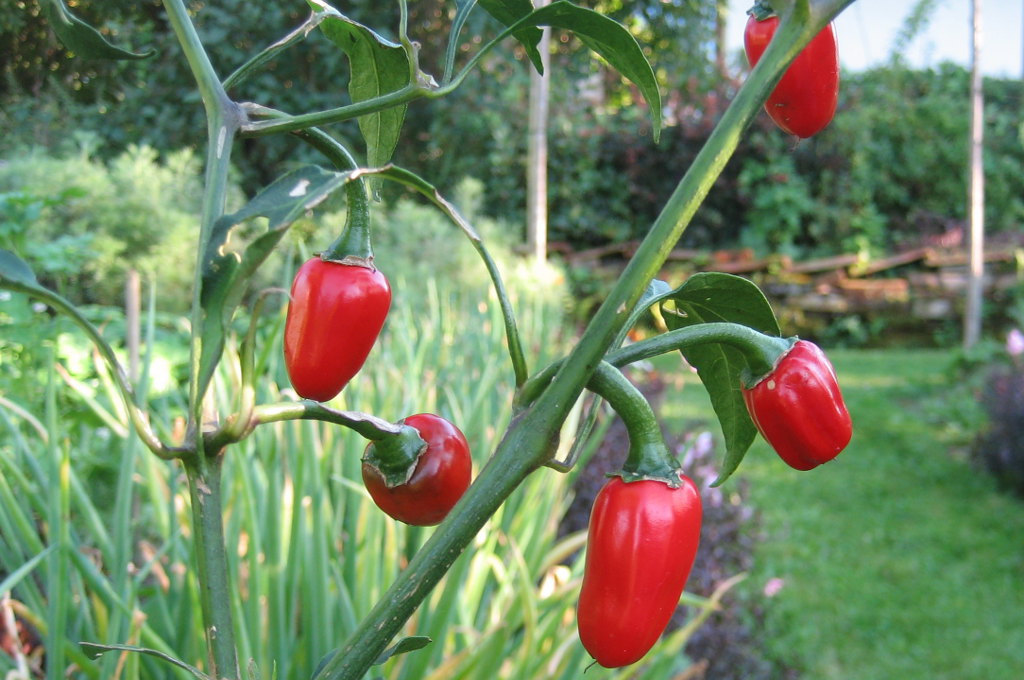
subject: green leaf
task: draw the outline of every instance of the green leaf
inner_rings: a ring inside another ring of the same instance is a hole
[[[39,284],[34,273],[29,265],[14,253],[5,249],[0,249],[0,284],[5,283],[17,284],[19,288],[25,287],[32,288],[38,288]]]
[[[200,680],[211,680],[208,676],[197,668],[187,663],[160,651],[152,649],[125,645],[82,642],[80,644],[85,654],[90,658],[95,659],[108,651],[125,651],[143,654],[155,657],[187,671]]]
[[[397,91],[409,85],[413,65],[407,52],[403,46],[387,40],[370,29],[343,16],[335,11],[319,25],[325,36],[346,53],[350,66],[349,96],[354,104]],[[397,144],[407,108],[404,104],[357,118],[359,127],[367,146],[367,164],[371,167],[380,167],[389,161]],[[329,8],[318,0],[309,0],[314,7]]]
[[[524,20],[531,25],[545,25],[573,31],[586,46],[603,58],[615,69],[639,88],[650,110],[653,136],[656,142],[660,136],[661,114],[661,98],[653,69],[633,35],[621,24],[595,11],[577,6],[565,0],[561,0],[535,11]]]
[[[769,335],[780,336],[778,323],[768,301],[757,286],[744,278],[724,273],[698,273],[661,300],[661,309],[666,325],[672,330],[701,323],[726,321],[744,325]],[[741,374],[746,363],[738,350],[723,344],[694,346],[682,352],[687,362],[695,368],[711,399],[712,405],[721,425],[726,447],[726,457],[715,485],[721,484],[735,471],[758,432],[746,410],[741,391]]]
[[[204,311],[199,388],[204,393],[221,354],[228,325],[245,292],[248,282],[279,242],[294,221],[318,205],[352,178],[352,174],[334,172],[315,166],[306,166],[285,175],[266,187],[238,212],[223,216],[215,222],[203,262],[201,304]],[[268,219],[267,231],[255,238],[238,253],[229,249],[228,244],[238,225],[259,215]]]
[[[132,60],[148,58],[155,54],[154,50],[137,53],[118,48],[107,41],[100,32],[71,13],[62,0],[43,0],[41,6],[54,32],[67,49],[79,56],[99,59],[122,60]]]
[[[13,572],[3,579],[0,579],[0,593],[6,593],[15,587],[38,566],[39,563],[58,546],[52,544],[44,549],[34,557],[27,561]]]
[[[479,0],[478,4],[484,8],[489,14],[507,27],[514,25],[533,11],[534,7],[531,0]],[[541,30],[535,26],[525,25],[513,31],[512,35],[518,40],[525,49],[528,56],[538,72],[543,73],[543,66],[537,46],[542,36]]]
[[[373,665],[381,665],[396,655],[416,651],[425,647],[431,643],[432,639],[426,636],[411,636],[402,639],[388,648],[378,656]]]

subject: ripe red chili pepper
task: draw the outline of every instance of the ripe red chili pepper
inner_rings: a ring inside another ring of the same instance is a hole
[[[699,493],[693,481],[680,474],[681,485],[674,489],[662,481],[648,479],[626,482],[615,476],[599,492],[592,511],[583,581],[577,611],[579,635],[584,646],[600,665],[611,668],[632,664],[642,658],[659,639],[676,608],[696,555],[701,525],[701,502]]]
[[[368,461],[375,447],[373,441],[368,445],[363,456],[362,474],[365,486],[378,507],[394,519],[416,526],[429,526],[439,524],[461,497],[470,483],[472,463],[468,442],[462,432],[453,424],[438,416],[430,414],[417,414],[405,418],[401,423],[415,429],[426,443],[426,447],[416,458],[411,476],[402,484],[389,486],[380,470]]]
[[[852,436],[851,419],[843,400],[832,365],[819,347],[811,342],[799,340],[782,356],[772,372],[762,378],[750,388],[743,387],[742,392],[748,411],[758,430],[786,463],[797,470],[808,470],[833,459],[846,447]]]
[[[765,104],[765,110],[775,123],[786,132],[804,138],[811,137],[827,126],[834,116],[837,107],[839,83],[839,57],[835,30],[831,22],[804,48],[786,70]],[[772,16],[759,22],[752,14],[747,22],[744,34],[744,47],[751,66],[756,65],[769,43],[779,23],[778,16]]]
[[[362,367],[384,323],[391,301],[391,291],[385,276],[375,268],[323,260],[319,257],[313,257],[301,266],[293,281],[284,334],[284,350],[287,369],[293,389],[303,398],[326,402],[337,395]]]

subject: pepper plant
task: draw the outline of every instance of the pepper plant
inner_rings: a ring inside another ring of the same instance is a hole
[[[388,513],[409,523],[440,524],[353,633],[322,661],[313,676],[325,680],[360,677],[393,654],[412,652],[430,642],[420,636],[392,641],[485,522],[528,476],[570,470],[592,431],[596,409],[581,423],[566,459],[555,459],[562,426],[585,390],[600,396],[625,419],[632,446],[623,470],[615,472],[591,528],[595,550],[586,572],[579,619],[585,646],[605,666],[631,664],[643,656],[660,634],[685,582],[697,546],[700,512],[699,493],[667,451],[652,410],[619,370],[628,363],[676,351],[698,370],[720,421],[727,450],[717,484],[734,473],[759,429],[791,464],[801,469],[834,457],[850,440],[849,420],[827,358],[782,335],[772,310],[757,287],[740,277],[701,273],[674,287],[655,277],[750,124],[789,65],[851,0],[771,0],[779,22],[770,42],[703,149],[683,177],[624,271],[567,355],[545,367],[529,367],[513,307],[496,264],[476,230],[428,180],[390,162],[410,102],[440,98],[462,86],[484,56],[513,38],[538,70],[540,28],[548,26],[569,31],[636,86],[647,102],[654,136],[660,132],[660,95],[651,64],[629,30],[599,13],[562,0],[537,9],[527,0],[473,0],[457,3],[444,64],[421,64],[414,35],[409,35],[407,0],[398,0],[400,19],[394,42],[321,0],[307,0],[312,13],[304,24],[257,54],[225,78],[210,61],[183,0],[163,0],[163,6],[196,82],[207,116],[205,182],[191,312],[191,341],[184,438],[173,445],[159,435],[171,428],[156,427],[109,343],[72,303],[40,285],[30,267],[14,252],[0,250],[0,286],[36,298],[75,322],[110,368],[137,436],[156,457],[181,464],[188,480],[207,657],[203,671],[164,652],[107,641],[82,643],[91,655],[119,649],[157,655],[200,678],[241,679],[224,535],[221,470],[234,445],[265,424],[306,418],[350,428],[369,440],[365,462],[371,494]],[[394,182],[422,195],[470,239],[490,277],[505,326],[513,410],[509,428],[465,492],[465,465],[439,484],[453,496],[424,514],[397,512],[387,499],[416,510],[416,490],[424,475],[448,475],[446,466],[426,471],[433,451],[453,447],[464,460],[466,443],[454,423],[443,433],[430,413],[392,423],[368,413],[336,410],[327,404],[358,372],[384,323],[391,295],[383,272],[402,263],[374,261],[370,229],[371,191],[382,182]],[[348,220],[335,241],[301,267],[293,284],[284,341],[289,376],[299,400],[257,404],[254,386],[255,331],[265,297],[257,295],[249,331],[241,342],[241,392],[230,412],[216,412],[210,387],[253,277],[278,246],[290,225],[337,192],[347,199]],[[292,50],[316,29],[346,53],[351,69],[347,100],[328,110],[290,113],[245,100],[245,83],[270,60]],[[296,168],[266,186],[237,211],[227,212],[226,197],[232,152],[240,140],[291,134],[322,153],[323,164]],[[62,0],[41,3],[56,35],[78,56],[141,60],[153,56],[115,46],[73,14]],[[609,536],[609,513],[623,513],[632,532],[660,534],[644,564],[609,563],[634,536]],[[500,28],[462,63],[456,46],[472,11],[486,11]],[[821,415],[823,448],[778,426]],[[627,331],[650,312],[664,321],[663,333],[626,345]],[[330,124],[356,119],[364,146],[353,150],[326,130]],[[239,226],[259,216],[267,226],[239,251],[226,247]],[[613,608],[644,624],[643,630],[606,626]],[[667,535],[685,545],[677,556],[667,550]],[[800,383],[802,374],[816,376],[813,384]],[[669,572],[668,584],[653,582]]]

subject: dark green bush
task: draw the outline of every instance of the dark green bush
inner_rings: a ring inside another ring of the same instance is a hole
[[[1024,367],[1016,365],[1010,367],[998,368],[992,371],[981,395],[981,403],[989,418],[989,425],[979,436],[973,451],[976,461],[995,478],[1002,487],[1024,498]]]

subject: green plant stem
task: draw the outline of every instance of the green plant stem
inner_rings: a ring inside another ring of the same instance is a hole
[[[374,441],[398,434],[402,427],[366,413],[334,410],[316,401],[304,400],[296,402],[286,402],[255,406],[243,426],[226,428],[207,437],[205,445],[208,450],[215,450],[244,439],[259,425],[292,420],[315,420],[344,426],[356,432],[368,440]]]
[[[191,371],[189,399],[189,431],[194,438],[201,421],[202,404],[206,385],[200,385],[200,358],[204,350],[202,339],[205,316],[202,307],[202,287],[206,250],[214,222],[224,214],[232,143],[241,122],[240,109],[227,97],[181,0],[163,0],[169,20],[197,83],[207,115],[207,151],[198,253],[195,273],[191,319],[192,324]]]
[[[551,458],[558,429],[649,282],[657,272],[737,146],[743,130],[755,116],[786,65],[849,0],[838,0],[821,5],[833,8],[820,13],[815,20],[793,21],[793,11],[784,15],[774,39],[677,188],[613,290],[588,327],[576,348],[532,407],[518,415],[474,483],[343,646],[340,652],[326,665],[319,677],[329,680],[359,680],[489,518],[527,475]]]
[[[224,89],[228,90],[244,82],[261,67],[287,48],[307,38],[310,32],[314,30],[331,13],[324,11],[312,13],[304,22],[283,38],[265,48],[248,60],[224,80],[223,85]]]
[[[184,460],[189,480],[194,533],[197,546],[197,576],[199,583],[205,635],[209,651],[211,676],[217,680],[236,680],[240,678],[232,617],[231,592],[228,582],[228,570],[224,542],[220,480],[223,452],[219,450],[205,451],[202,428],[204,400],[208,384],[203,380],[201,368],[204,364],[214,366],[220,357],[204,357],[208,352],[219,351],[219,346],[207,347],[203,342],[206,314],[201,300],[207,250],[214,223],[224,214],[233,140],[242,122],[242,111],[227,96],[190,19],[182,0],[163,0],[168,18],[198,85],[207,116],[207,148],[204,191],[191,314],[191,329],[188,434],[195,447],[196,455]]]
[[[739,350],[747,361],[747,369],[752,378],[759,378],[771,372],[781,356],[791,348],[796,338],[782,338],[765,334],[743,325],[727,322],[710,322],[673,330],[635,343],[626,347],[610,351],[603,359],[612,366],[620,367],[659,355],[703,344],[726,344]],[[530,379],[516,397],[516,407],[522,408],[532,403],[548,385],[565,360],[551,364]]]
[[[234,635],[231,601],[233,591],[229,581],[224,537],[221,480],[223,452],[216,456],[198,456],[186,462],[185,468],[189,483],[191,504],[193,511],[193,539],[196,547],[200,601],[204,624],[204,634],[208,645],[211,678],[236,680],[240,678]]]
[[[445,573],[487,520],[536,466],[530,456],[521,455],[526,452],[549,449],[552,444],[540,431],[522,426],[511,428],[493,456],[440,527],[414,556],[389,589],[318,676],[316,680],[357,680],[362,677],[426,596]]]
[[[353,119],[368,114],[409,103],[417,99],[430,96],[434,93],[433,89],[417,84],[411,84],[392,92],[363,101],[323,111],[284,117],[276,117],[272,119],[246,123],[241,129],[246,136],[261,136],[322,126]]]
[[[808,25],[805,12],[802,21],[794,18],[795,12],[787,12],[782,18],[774,39],[673,193],[611,292],[589,323],[579,342],[555,376],[549,389],[542,394],[538,402],[541,411],[555,410],[559,423],[565,417],[586,381],[625,323],[650,280],[654,278],[738,145],[743,132],[757,113],[784,69],[821,28]]]

